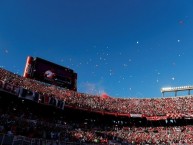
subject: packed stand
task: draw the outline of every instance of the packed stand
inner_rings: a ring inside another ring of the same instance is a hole
[[[107,143],[110,139],[122,143],[130,143],[137,144],[141,143],[158,144],[193,144],[193,124],[184,124],[180,126],[174,123],[177,120],[165,120],[173,123],[168,126],[164,126],[160,124],[160,126],[137,126],[134,124],[126,126],[116,126],[111,128],[107,127],[103,127],[94,124],[89,126],[81,122],[73,122],[63,119],[58,119],[51,120],[38,115],[33,112],[27,111],[25,112],[23,108],[10,104],[7,110],[0,110],[0,133],[11,135],[20,135],[32,138],[41,138],[51,140],[61,140],[77,142],[98,143]],[[42,94],[54,96],[64,100],[67,105],[85,109],[89,111],[98,112],[96,111],[105,112],[110,112],[120,114],[144,114],[148,116],[159,116],[169,114],[185,114],[192,113],[193,109],[193,97],[189,96],[169,98],[136,99],[132,98],[127,99],[119,98],[102,98],[99,96],[94,96],[87,94],[75,92],[51,85],[46,84],[35,80],[27,79],[0,68],[0,80],[12,84],[16,86],[25,88]]]
[[[10,83],[16,86],[25,88],[26,89],[37,92],[43,95],[53,96],[59,99],[64,101],[66,106],[69,106],[81,109],[85,109],[89,111],[105,113],[108,112],[116,114],[114,115],[125,114],[141,114],[145,116],[161,116],[168,115],[172,114],[182,116],[187,113],[189,114],[193,113],[193,97],[191,96],[174,97],[168,98],[148,98],[144,99],[132,98],[123,99],[125,98],[112,98],[114,97],[103,98],[99,96],[90,95],[88,94],[75,92],[59,87],[41,82],[35,80],[22,77],[16,74],[14,74],[1,68],[0,71],[0,80],[1,80],[7,83]]]
[[[102,144],[106,144],[110,142],[114,142],[127,145],[132,144],[193,144],[193,125],[184,123],[185,121],[179,126],[175,122],[178,120],[167,120],[168,122],[164,124],[160,124],[159,126],[148,126],[144,125],[140,126],[136,126],[135,124],[125,125],[124,126],[123,121],[116,121],[111,125],[104,123],[105,124],[100,124],[94,121],[93,122],[91,118],[87,118],[90,122],[87,124],[80,120],[78,121],[74,121],[59,117],[47,116],[43,116],[37,112],[33,112],[30,108],[26,110],[24,108],[30,105],[23,106],[15,101],[14,104],[16,105],[11,104],[5,109],[0,109],[0,134],[6,134],[10,136],[24,136],[30,138],[43,139],[48,140],[63,141],[71,143],[87,143]]]
[[[5,134],[9,136],[23,136],[29,138],[49,140],[60,141],[68,143],[68,142],[77,143],[103,143],[107,142],[107,138],[105,138],[101,135],[95,134],[97,133],[95,132],[99,130],[96,125],[94,128],[92,124],[86,125],[84,124],[84,120],[82,121],[75,121],[63,118],[66,116],[54,116],[54,113],[49,115],[44,115],[41,113],[33,110],[33,106],[31,107],[30,108],[30,104],[22,100],[20,102],[16,101],[14,101],[9,105],[6,104],[6,107],[2,108],[0,108],[0,135]],[[51,111],[57,111],[52,109],[51,109]],[[37,107],[35,103],[33,105]]]

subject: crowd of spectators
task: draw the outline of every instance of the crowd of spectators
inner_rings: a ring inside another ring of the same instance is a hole
[[[103,142],[107,141],[102,137],[104,136],[98,136],[93,129],[91,130],[79,127],[79,124],[72,124],[68,123],[64,124],[47,122],[38,118],[34,120],[26,118],[22,118],[17,116],[12,116],[8,114],[1,114],[0,117],[0,133],[6,134],[10,136],[13,135],[18,135],[27,137],[32,138],[44,139],[49,140],[55,140],[69,142],[85,142],[90,143],[98,142]]]
[[[62,141],[74,143],[83,143],[106,144],[110,142],[110,141],[118,143],[127,145],[132,144],[193,144],[193,124],[177,126],[175,124],[167,126],[142,126],[138,127],[134,125],[121,125],[121,123],[114,122],[114,125],[112,126],[108,124],[99,124],[94,121],[87,124],[80,120],[78,121],[69,120],[58,116],[58,117],[53,118],[53,116],[49,118],[39,115],[37,111],[33,111],[32,112],[33,108],[28,110],[24,109],[28,104],[22,106],[20,103],[14,105],[10,104],[6,109],[0,109],[0,133],[6,134],[10,136],[18,136],[16,135],[24,136],[30,138],[42,139],[49,140]]]
[[[1,105],[0,108],[0,135],[5,134],[9,136],[23,136],[29,138],[48,140],[77,143],[103,143],[107,142],[107,138],[103,138],[105,136],[96,134],[96,133],[99,129],[96,125],[93,129],[91,123],[88,125],[84,124],[86,120],[75,121],[67,119],[65,119],[65,116],[59,116],[62,114],[55,116],[53,115],[54,113],[43,115],[40,112],[34,111],[33,107],[37,107],[37,104],[33,104],[31,105],[28,103],[21,100],[20,102],[16,101],[14,101],[8,105]],[[56,111],[53,109],[49,110],[52,111]],[[1,144],[1,140],[0,138],[0,142]]]
[[[8,112],[4,112],[0,109],[0,133],[12,135],[21,135],[26,136],[32,138],[40,138],[54,140],[59,140],[96,143],[98,142],[107,143],[108,140],[115,140],[118,142],[126,143],[130,143],[169,144],[193,144],[193,125],[171,126],[143,127],[129,126],[117,128],[112,128],[107,130],[99,126],[91,127],[86,126],[76,122],[69,122],[65,120],[59,120],[52,121],[41,118],[29,112],[25,114]],[[62,88],[51,85],[31,79],[25,78],[1,68],[0,69],[0,80],[11,84],[15,86],[22,87],[35,92],[42,94],[53,96],[64,101],[66,105],[86,109],[93,112],[97,111],[102,112],[111,112],[117,114],[144,114],[148,116],[160,116],[170,114],[187,114],[193,112],[193,97],[191,96],[174,97],[166,98],[148,98],[144,99],[132,98],[115,98],[111,97],[103,98],[100,96],[95,96],[87,94],[72,91]],[[19,110],[16,107],[15,110]]]
[[[111,97],[105,98],[88,94],[76,92],[52,85],[51,85],[31,79],[25,78],[16,74],[0,68],[0,80],[1,80],[7,83],[10,83],[16,86],[25,88],[26,89],[37,92],[41,94],[45,94],[50,96],[54,96],[56,98],[64,101],[66,105],[77,107],[93,111],[109,112],[117,114],[142,114],[145,116],[158,116],[172,114],[180,115],[181,114],[193,113],[193,98],[191,95],[187,96],[176,97],[160,98],[147,98],[143,99],[135,98],[115,98]]]
[[[192,144],[193,142],[193,126],[174,126],[166,127],[160,126],[162,127],[138,127],[140,128],[132,127],[126,127],[116,131],[114,131],[104,132],[108,135],[111,135],[118,138],[121,138],[128,142],[138,144],[142,143],[147,144]]]

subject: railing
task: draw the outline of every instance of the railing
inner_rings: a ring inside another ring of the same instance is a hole
[[[19,136],[4,134],[0,134],[0,145],[100,145],[97,143],[88,143],[74,142],[70,142],[54,140],[48,140],[44,139],[32,138],[27,137],[18,135]],[[102,145],[106,145],[104,144],[99,144]]]
[[[64,141],[50,140],[42,139],[32,138],[21,136],[17,136],[4,134],[0,134],[0,145],[68,145],[69,143]]]

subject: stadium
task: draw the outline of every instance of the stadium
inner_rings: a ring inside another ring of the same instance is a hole
[[[76,91],[76,84],[72,84],[68,88],[69,82],[75,82],[75,80],[63,83],[62,86],[52,81],[40,80],[36,77],[30,76],[32,69],[37,71],[37,66],[43,63],[35,63],[35,69],[28,57],[23,77],[0,67],[0,145],[68,145],[72,144],[79,145],[99,145],[112,144],[117,145],[146,144],[193,144],[193,98],[190,94],[186,96],[182,96],[155,98],[148,98],[144,99],[134,98],[114,98],[106,95],[96,96],[84,93],[80,93]],[[73,72],[72,79],[77,79],[77,74],[72,71],[66,70],[69,72]],[[63,79],[66,80],[65,76],[68,76],[68,81],[70,76],[68,73],[64,73]],[[57,76],[57,71],[53,77]],[[52,63],[51,67],[54,68]]]

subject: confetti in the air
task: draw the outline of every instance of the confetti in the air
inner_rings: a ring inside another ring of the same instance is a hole
[[[5,53],[8,53],[8,51],[9,50],[5,49]]]
[[[181,20],[180,19],[179,24],[184,24],[184,22],[185,21]]]
[[[2,48],[3,53],[8,54],[9,53],[8,49],[4,48]]]
[[[125,67],[129,66],[127,64],[123,64],[124,68]]]

